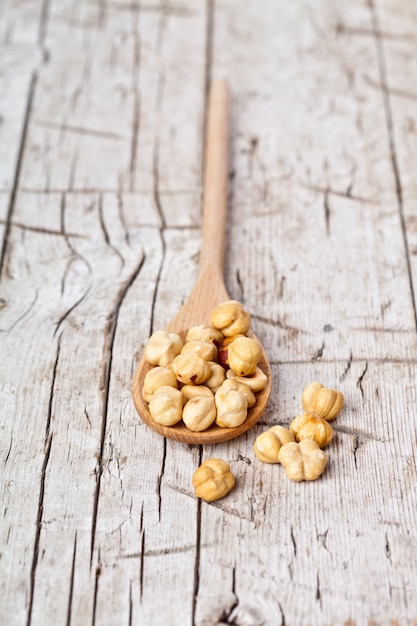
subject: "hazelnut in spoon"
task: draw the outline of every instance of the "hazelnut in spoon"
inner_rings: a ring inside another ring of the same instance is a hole
[[[217,305],[230,299],[224,284],[223,273],[227,207],[228,162],[229,94],[227,81],[214,81],[210,90],[206,147],[202,236],[199,276],[191,294],[178,313],[165,327],[166,331],[178,333],[184,339],[189,328],[200,325],[210,326],[211,313]],[[247,418],[240,426],[225,428],[212,424],[206,431],[196,432],[188,429],[182,421],[172,426],[164,426],[155,421],[149,411],[148,404],[142,397],[142,390],[145,377],[152,366],[142,357],[137,366],[132,383],[132,393],[136,411],[145,423],[162,436],[182,442],[194,444],[211,444],[233,439],[250,429],[260,418],[266,407],[271,391],[271,370],[264,348],[258,365],[267,377],[267,384],[256,396],[256,404],[248,410]],[[248,336],[256,338],[250,330]]]

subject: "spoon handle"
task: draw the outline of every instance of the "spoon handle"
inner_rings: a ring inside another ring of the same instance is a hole
[[[204,199],[203,204],[202,243],[200,259],[200,275],[208,272],[217,274],[223,279],[223,270],[226,230],[228,187],[229,145],[229,88],[226,80],[214,80],[211,85],[209,97],[207,129],[205,153]]]

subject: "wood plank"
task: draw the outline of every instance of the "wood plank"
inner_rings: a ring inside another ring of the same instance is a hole
[[[270,348],[277,346],[281,360],[305,358],[348,358],[352,354],[358,358],[415,356],[415,324],[393,174],[387,131],[381,132],[385,125],[385,114],[381,94],[368,86],[358,70],[363,64],[378,76],[378,62],[374,42],[358,39],[358,44],[346,46],[337,33],[341,9],[324,8],[320,15],[301,8],[277,8],[274,20],[262,19],[257,6],[251,5],[257,27],[250,36],[251,46],[245,45],[252,20],[246,11],[238,21],[231,5],[225,3],[220,11],[214,71],[230,76],[235,97],[234,116],[235,121],[233,167],[235,174],[230,226],[233,236],[226,269],[229,292],[244,299],[249,309],[256,310],[261,332]],[[303,25],[285,48],[271,31],[281,19],[283,30],[286,23]],[[266,238],[270,263],[265,266],[262,250]],[[403,294],[405,307],[394,302],[398,287]],[[235,33],[228,46],[221,46],[232,27]],[[353,21],[355,12],[349,7],[349,19]],[[254,49],[261,56],[251,60]],[[261,44],[262,39],[271,42],[269,47]],[[357,6],[361,24],[364,18]],[[254,72],[259,65],[263,73]]]

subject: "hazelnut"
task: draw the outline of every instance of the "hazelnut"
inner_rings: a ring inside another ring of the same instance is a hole
[[[289,478],[294,481],[300,481],[305,480],[309,481],[317,479],[323,472],[327,463],[327,457],[314,440],[304,439],[298,443],[291,442],[282,446],[278,454],[278,460],[284,467]]]
[[[179,354],[172,363],[172,370],[176,376],[177,380],[185,384],[200,384],[204,382],[209,378],[211,371],[209,364],[200,356],[194,352],[188,352],[185,354]]]
[[[223,340],[223,334],[217,329],[211,327],[207,327],[203,325],[199,325],[190,328],[187,333],[186,337],[186,341],[200,341],[208,343],[214,343],[216,347],[220,345]]]
[[[196,496],[206,501],[214,501],[223,497],[232,489],[235,483],[235,478],[230,470],[230,466],[223,460],[216,458],[205,460],[195,472],[192,478],[193,485],[195,490]]]
[[[217,354],[217,349],[214,343],[211,343],[194,340],[185,342],[180,354],[184,354],[188,352],[194,352],[200,356],[207,361],[212,361],[216,358]]]
[[[335,419],[343,407],[344,403],[344,397],[342,393],[338,391],[324,387],[323,385],[317,382],[313,382],[305,387],[302,394],[302,404],[305,411],[321,417],[329,421]]]
[[[298,416],[291,423],[289,428],[294,437],[295,441],[299,442],[304,439],[312,439],[322,448],[330,443],[333,437],[333,428],[324,418],[306,413]]]
[[[255,441],[254,446],[254,451],[257,458],[266,463],[278,463],[278,455],[282,446],[290,442],[294,442],[294,438],[291,432],[285,428],[279,425],[276,425],[258,436]]]
[[[169,368],[158,366],[149,370],[145,376],[142,389],[142,396],[146,402],[149,402],[152,396],[159,387],[164,386],[169,386],[175,388],[179,387],[174,373]]]
[[[165,367],[172,362],[175,357],[179,354],[183,346],[183,342],[180,336],[175,333],[170,333],[163,330],[159,330],[152,334],[144,350],[144,356],[146,361],[152,365]]]
[[[232,341],[228,348],[228,360],[230,368],[237,376],[248,376],[254,374],[255,371],[262,354],[262,348],[258,341],[249,337],[240,337]]]
[[[240,426],[245,420],[247,416],[247,412],[248,402],[246,396],[238,391],[234,390],[225,390],[219,389],[215,395],[215,402],[217,411],[216,424],[222,428],[227,428]]]
[[[231,343],[238,337],[243,337],[246,335],[239,335],[235,336],[224,338],[224,340],[220,345],[218,349],[218,355],[217,359],[220,365],[222,365],[226,371],[229,367],[228,353],[228,349]]]
[[[187,402],[192,398],[198,396],[204,396],[209,397],[214,399],[214,395],[212,391],[207,386],[203,385],[198,385],[186,384],[181,387],[181,391],[183,398],[183,405]]]
[[[205,396],[196,396],[191,398],[184,406],[182,414],[182,418],[187,428],[195,432],[200,432],[206,430],[214,421],[216,417],[216,409],[213,394],[211,397]]]
[[[209,377],[205,382],[205,385],[211,389],[214,394],[221,385],[224,381],[226,376],[226,372],[222,366],[215,362],[209,362],[211,373]]]
[[[218,305],[213,311],[211,317],[211,323],[215,328],[220,330],[225,337],[233,336],[239,334],[246,334],[249,329],[250,323],[250,314],[245,310],[240,302],[234,300],[230,300]]]
[[[225,390],[229,390],[234,389],[232,390],[238,391],[244,395],[245,395],[248,401],[248,408],[253,407],[256,403],[256,397],[250,387],[236,380],[232,379],[226,379],[221,385],[220,389]]]
[[[149,404],[149,411],[155,421],[159,424],[166,426],[171,426],[179,422],[182,416],[182,395],[180,391],[169,386],[163,386],[158,388],[151,398]]]
[[[230,379],[246,384],[254,393],[258,393],[259,391],[263,390],[267,383],[267,377],[261,369],[258,366],[253,374],[245,377],[241,376],[237,376],[231,369],[227,371],[226,376],[229,380]]]

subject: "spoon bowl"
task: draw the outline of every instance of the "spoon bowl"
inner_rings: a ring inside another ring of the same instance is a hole
[[[187,331],[190,327],[203,324],[209,327],[211,313],[217,305],[230,299],[223,282],[223,265],[226,227],[228,166],[228,125],[229,93],[226,81],[215,81],[211,87],[209,103],[206,153],[202,235],[199,277],[189,297],[175,317],[166,325],[165,330],[178,333],[184,339]],[[155,431],[165,437],[190,444],[212,444],[232,439],[247,431],[259,420],[267,405],[271,390],[271,373],[269,361],[262,347],[262,356],[258,365],[267,377],[267,383],[263,390],[256,394],[256,404],[248,410],[247,418],[240,426],[229,428],[222,428],[214,424],[205,431],[197,432],[189,430],[182,421],[173,426],[164,426],[159,424],[152,418],[147,404],[142,397],[142,389],[145,376],[152,366],[142,357],[138,364],[133,377],[132,386],[133,401],[137,412],[144,422]],[[251,330],[247,335],[256,338]]]

